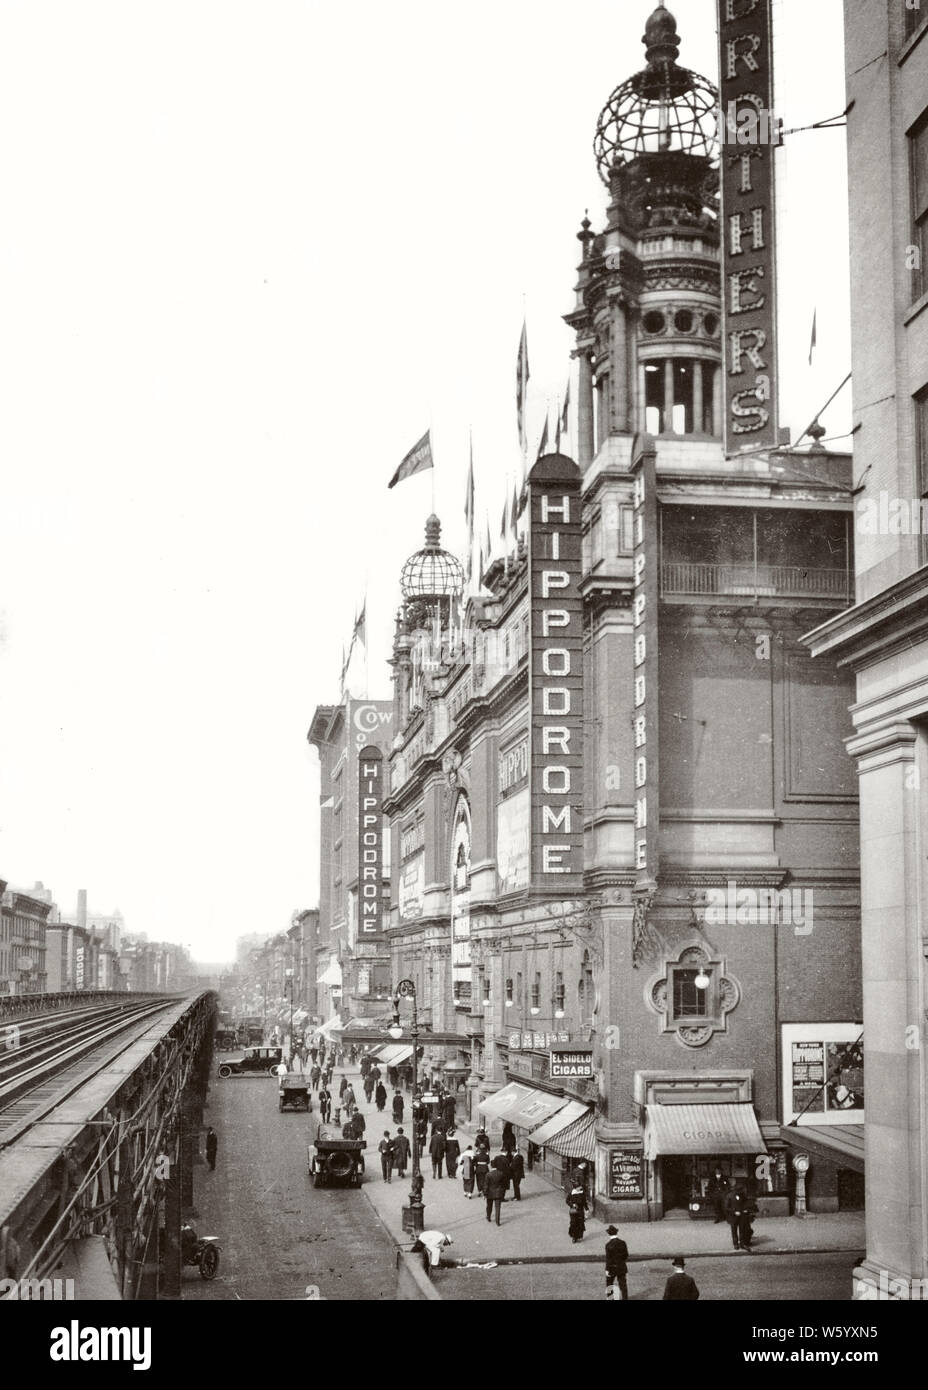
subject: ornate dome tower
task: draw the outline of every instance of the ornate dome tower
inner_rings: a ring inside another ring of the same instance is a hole
[[[565,318],[575,328],[580,369],[580,422],[579,463],[586,469],[611,436],[646,430],[653,434],[717,437],[721,431],[721,362],[717,206],[716,91],[706,79],[678,64],[680,44],[674,15],[661,3],[648,18],[643,37],[647,65],[615,88],[599,116],[594,145],[599,172],[611,195],[605,230],[597,236],[585,218],[579,236],[583,248],[575,310]]]

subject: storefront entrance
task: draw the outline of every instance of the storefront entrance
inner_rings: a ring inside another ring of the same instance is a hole
[[[689,1202],[692,1189],[692,1158],[683,1156],[664,1156],[662,1164],[663,1206],[665,1216],[689,1216]]]

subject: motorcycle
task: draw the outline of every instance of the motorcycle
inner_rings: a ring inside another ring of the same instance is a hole
[[[181,1229],[181,1245],[183,1264],[198,1267],[201,1278],[208,1281],[214,1279],[218,1272],[221,1247],[217,1237],[209,1236],[199,1237],[193,1228],[185,1223]]]

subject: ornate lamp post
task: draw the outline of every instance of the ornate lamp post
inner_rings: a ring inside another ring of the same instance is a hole
[[[291,966],[285,970],[286,983],[289,990],[290,1002],[289,1036],[288,1040],[289,1052],[289,1060],[292,1070],[292,1062],[294,1049],[293,1032],[293,1024],[294,1002],[293,992],[294,980],[294,971]]]
[[[409,1204],[403,1210],[403,1229],[417,1235],[424,1230],[424,1204],[422,1199],[423,1181],[420,1169],[420,1160],[418,1140],[418,1128],[413,1110],[412,1139],[412,1168]],[[413,1098],[416,1094],[418,1079],[418,1041],[419,1037],[416,990],[413,980],[405,979],[398,984],[394,993],[394,1018],[388,1033],[395,1039],[401,1039],[404,1031],[399,1016],[400,998],[409,998],[412,1003],[412,1022],[410,1031],[413,1048],[412,1060],[413,1064],[412,1076]]]

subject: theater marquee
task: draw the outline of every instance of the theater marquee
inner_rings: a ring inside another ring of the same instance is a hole
[[[770,0],[718,0],[720,59],[720,155],[722,298],[725,333],[725,399],[724,442],[726,455],[751,447],[778,445],[774,214],[775,201],[774,156],[780,124],[772,109],[773,78]]]
[[[570,892],[582,889],[583,864],[582,779],[582,735],[583,729],[580,473],[574,461],[555,453],[539,459],[529,475],[529,564],[531,613],[529,662],[531,719],[529,752],[531,827],[531,887]]]

